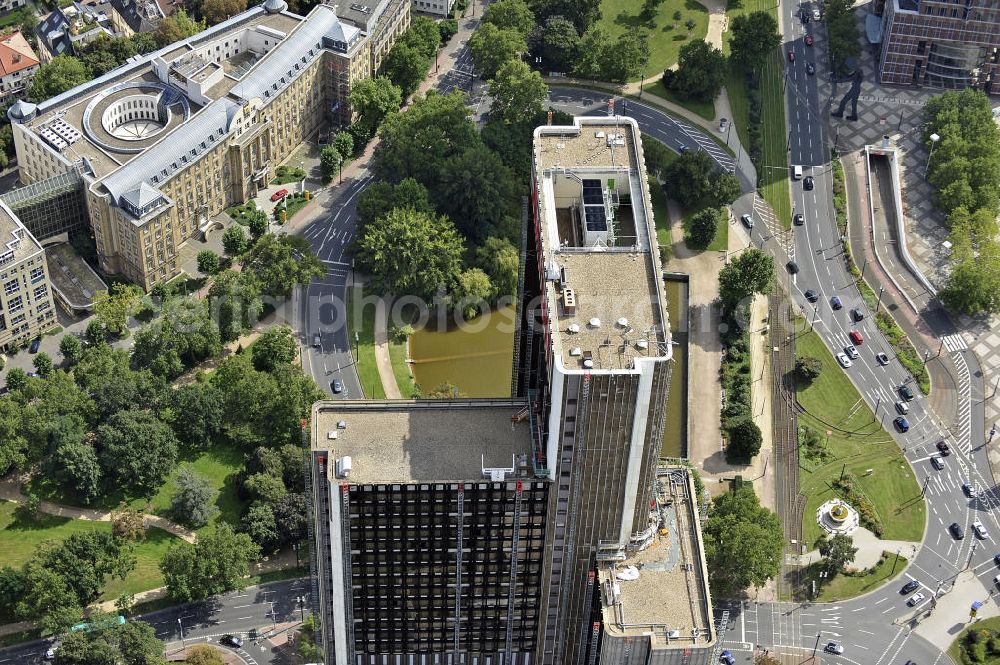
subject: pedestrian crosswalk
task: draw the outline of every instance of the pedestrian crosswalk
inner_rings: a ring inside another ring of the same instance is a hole
[[[960,333],[947,336],[940,338],[948,352],[956,352],[969,348],[964,338]]]

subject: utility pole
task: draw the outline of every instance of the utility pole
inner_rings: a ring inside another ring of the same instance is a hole
[[[299,602],[300,616],[300,622],[304,622],[304,614],[305,596],[298,596],[297,601]]]
[[[921,498],[925,497],[927,487],[929,480],[929,475],[925,475],[925,478],[922,486],[921,493]]]
[[[899,550],[897,548],[897,550],[893,565],[890,575],[894,574],[894,573],[900,554]]]
[[[182,623],[180,615],[177,620],[180,631],[180,635],[182,644],[182,648],[186,648],[184,637],[184,632]]]
[[[884,291],[884,286],[880,286],[880,289],[876,307],[875,312],[876,316],[878,313],[882,296]]]
[[[270,607],[270,612],[272,620],[272,630],[276,630],[276,619],[274,611],[274,601],[269,601]]]

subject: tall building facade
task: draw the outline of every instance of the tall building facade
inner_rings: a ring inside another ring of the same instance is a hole
[[[991,0],[968,0],[956,3],[943,0],[882,0],[874,5],[881,19],[870,21],[869,39],[878,44],[878,71],[882,83],[923,86],[946,89],[980,88],[988,94],[1000,94],[996,79],[1000,69],[1000,6]]]
[[[21,102],[10,110],[22,182],[29,183],[49,179],[84,164],[88,214],[102,270],[122,275],[146,289],[179,273],[178,250],[185,241],[202,233],[213,216],[253,196],[270,182],[277,165],[325,124],[348,125],[353,116],[346,99],[354,82],[371,77],[396,39],[409,26],[409,4],[404,0],[383,0],[375,5],[318,5],[305,18],[288,12],[283,0],[269,0],[201,33],[139,58],[99,78],[37,105]]]
[[[44,251],[38,242],[17,218],[6,204],[0,201],[0,352],[12,351],[57,324]]]

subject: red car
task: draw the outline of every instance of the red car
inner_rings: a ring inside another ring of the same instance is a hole
[[[788,53],[788,58],[789,62],[794,62],[795,60],[795,56],[794,52],[790,51]]]
[[[856,330],[850,330],[849,337],[853,343],[857,346],[863,344],[864,340],[860,332]]]
[[[272,202],[278,201],[287,196],[289,193],[287,189],[281,189],[272,194],[270,198]]]
[[[804,41],[805,45],[810,46],[814,45],[813,44],[813,38],[811,34],[807,34],[806,36],[805,34]]]

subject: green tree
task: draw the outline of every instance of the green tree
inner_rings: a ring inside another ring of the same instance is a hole
[[[402,90],[388,78],[383,75],[376,78],[364,80],[357,83],[352,87],[348,98],[352,109],[360,115],[360,121],[373,133],[377,130],[382,121],[386,116],[399,110],[402,104]],[[353,150],[353,144],[349,150],[343,152],[337,147],[338,155],[350,155]],[[349,137],[352,135],[341,132],[345,136]]]
[[[394,209],[365,229],[364,235],[359,238],[356,259],[359,269],[373,275],[373,285],[383,292],[392,292],[398,295],[414,295],[430,301],[440,287],[452,283],[460,273],[464,246],[452,223],[446,218],[407,209]]]
[[[493,287],[491,297],[492,301],[504,297],[512,298],[516,296],[519,270],[519,254],[517,249],[507,238],[488,237],[476,250],[476,263],[488,276]]]
[[[750,459],[759,453],[762,443],[762,435],[759,427],[751,419],[744,419],[731,426],[728,430],[729,441],[726,451],[727,460],[734,460],[741,461]]]
[[[25,431],[23,427],[24,410],[20,403],[12,399],[0,399],[0,475],[5,475],[13,469],[22,469],[26,467],[28,460],[29,443],[25,436]],[[16,389],[11,386],[8,378],[8,386],[13,390]]]
[[[78,621],[83,614],[82,606],[62,575],[45,566],[35,558],[26,564],[23,571],[23,592],[14,606],[14,617],[20,620],[38,620],[45,631],[52,633],[61,633]]]
[[[536,24],[534,15],[524,0],[499,0],[488,5],[483,13],[481,22],[493,24],[500,30],[513,30],[525,38],[534,30]]]
[[[163,307],[160,317],[142,328],[136,336],[132,359],[136,367],[148,369],[156,375],[170,379],[176,378],[187,369],[206,359],[218,356],[222,350],[221,334],[218,326],[212,317],[208,301],[193,296],[171,299]]]
[[[267,215],[263,210],[255,209],[248,212],[246,216],[247,228],[249,229],[252,240],[254,243],[261,237],[266,234],[269,227],[269,221]]]
[[[225,665],[226,661],[221,655],[216,647],[206,644],[197,644],[188,649],[184,662],[190,665]]]
[[[50,356],[44,352],[40,352],[33,358],[33,365],[37,373],[43,378],[49,376],[53,369],[53,362]]]
[[[286,495],[287,493],[282,477],[265,473],[256,473],[247,477],[244,482],[244,488],[251,498],[269,504],[274,504]]]
[[[336,147],[332,145],[327,145],[322,148],[320,155],[320,162],[323,181],[328,184],[339,171],[341,167],[343,157]]]
[[[234,341],[243,333],[255,325],[263,311],[263,304],[261,300],[261,286],[255,274],[225,270],[216,276],[209,290],[209,302],[213,312],[217,312],[217,319],[222,342]]]
[[[240,530],[247,535],[266,552],[274,551],[280,544],[280,535],[272,506],[264,502],[255,501],[243,516],[240,523]]]
[[[259,371],[271,371],[279,365],[291,363],[298,355],[299,345],[290,328],[286,326],[278,326],[264,331],[251,347],[251,355],[255,368]]]
[[[399,40],[412,48],[428,59],[433,58],[440,45],[441,37],[437,22],[425,16],[413,15],[410,26]]]
[[[693,207],[711,194],[714,175],[714,166],[711,159],[706,152],[699,150],[692,150],[680,155],[671,163],[667,166],[663,173],[666,189],[675,200],[685,207]]]
[[[209,27],[215,25],[246,10],[247,6],[247,0],[202,0],[201,5],[201,11]]]
[[[13,367],[8,370],[6,378],[6,384],[9,389],[14,391],[21,390],[28,385],[28,378],[27,373],[22,369],[17,367]]]
[[[107,578],[123,579],[135,567],[136,561],[129,543],[117,539],[108,531],[91,531],[73,534],[58,544],[50,543],[42,547],[37,556],[45,567],[61,576],[79,604],[86,605],[98,599]]]
[[[623,84],[638,78],[649,58],[648,34],[636,28],[632,28],[619,36],[617,40],[602,53],[602,79],[615,83]]]
[[[214,489],[206,478],[185,467],[178,474],[175,480],[176,488],[171,498],[170,513],[176,520],[193,528],[199,528],[206,525],[219,511],[215,503],[219,493]]]
[[[683,98],[705,102],[713,102],[725,84],[728,71],[726,59],[721,50],[714,48],[702,39],[695,39],[680,48],[677,71],[667,69],[663,75],[663,83],[667,88],[676,92]]]
[[[599,24],[594,24],[582,37],[578,50],[578,56],[573,65],[573,74],[582,78],[596,80],[601,79],[604,72],[604,55],[612,45],[610,37],[605,29]]]
[[[58,462],[51,465],[50,473],[73,490],[74,494],[85,504],[89,504],[101,494],[102,488],[103,474],[96,450],[89,442],[79,440],[65,442],[57,448],[53,460]]]
[[[218,273],[221,268],[221,261],[219,255],[210,250],[203,250],[198,253],[196,258],[198,271],[206,275],[213,275]]]
[[[822,371],[822,360],[813,356],[800,356],[796,358],[795,369],[797,376],[805,382],[810,382],[819,377]]]
[[[345,161],[349,159],[354,153],[355,145],[354,136],[350,133],[346,131],[341,131],[334,136],[332,144]],[[370,132],[374,134],[374,128]]]
[[[744,299],[756,294],[768,294],[773,287],[774,275],[774,267],[773,258],[761,250],[751,247],[740,254],[720,270],[719,281],[720,298],[726,310],[731,310]]]
[[[289,297],[295,286],[308,284],[314,279],[326,274],[325,267],[312,251],[308,241],[301,236],[265,234],[248,253],[243,269],[252,273],[260,285],[261,293],[274,297]]]
[[[160,413],[164,420],[171,426],[180,442],[198,448],[204,448],[211,444],[221,431],[223,416],[221,397],[211,384],[203,383],[191,383],[178,386],[168,392],[167,403],[168,409]]]
[[[33,77],[29,91],[29,96],[34,102],[39,103],[89,81],[93,78],[92,74],[81,61],[70,55],[60,55],[41,65]]]
[[[546,20],[542,30],[539,48],[543,62],[550,69],[562,72],[570,71],[577,58],[580,45],[580,38],[573,23],[561,16],[552,16]]]
[[[540,24],[552,16],[562,16],[570,20],[575,26],[578,33],[584,33],[601,18],[601,0],[528,0],[528,4]]]
[[[713,592],[721,596],[731,597],[752,586],[761,586],[778,574],[783,556],[784,538],[781,522],[775,514],[761,505],[750,483],[742,483],[730,491],[715,498],[703,528],[706,555]]]
[[[1000,244],[992,240],[982,244],[979,254],[969,252],[953,266],[946,285],[940,292],[941,299],[950,309],[971,315],[1000,313]],[[11,369],[8,373],[8,385],[10,381]]]
[[[441,45],[443,46],[447,44],[456,33],[457,35],[458,27],[457,19],[444,19],[439,22],[438,26],[441,39]]]
[[[426,56],[416,48],[400,41],[394,45],[383,62],[383,72],[402,93],[403,100],[408,99],[417,89],[429,70],[432,56]]]
[[[458,275],[451,291],[452,301],[452,306],[455,310],[460,311],[465,320],[471,319],[486,310],[487,304],[494,294],[494,288],[487,274],[479,268],[473,268],[464,271]]]
[[[107,344],[107,330],[102,322],[98,319],[90,320],[85,331],[85,337],[89,345],[95,346]]]
[[[118,282],[112,285],[110,291],[98,291],[94,297],[94,310],[96,318],[107,332],[120,336],[127,332],[128,319],[136,314],[139,310],[143,293],[138,286]]]
[[[485,79],[493,79],[501,67],[507,62],[518,58],[519,54],[527,52],[527,46],[524,36],[512,29],[503,30],[491,23],[482,24],[473,34],[468,43],[477,74]]]
[[[284,544],[300,541],[307,537],[308,515],[304,493],[297,493],[290,493],[278,500],[273,506],[273,512],[279,535],[279,541]]]
[[[716,205],[721,206],[730,205],[737,200],[742,193],[742,189],[739,180],[735,175],[716,170],[710,178],[710,194]]]
[[[778,25],[776,20],[770,13],[762,11],[755,11],[748,14],[741,14],[733,18],[730,29],[730,58],[747,72],[759,70],[768,57],[780,46],[782,38],[778,30]]]
[[[843,572],[847,565],[854,561],[858,548],[854,547],[852,538],[845,534],[836,534],[831,537],[824,538],[820,543],[818,548],[820,553],[824,558],[824,567],[830,574],[835,575]]]
[[[113,415],[97,429],[97,445],[105,475],[118,487],[129,493],[142,496],[149,496],[158,488],[173,469],[177,459],[177,440],[172,430],[151,413],[144,411],[122,411]]]
[[[659,141],[646,134],[641,134],[641,141],[646,168],[648,173],[653,181],[658,183],[658,178],[664,174],[667,167],[675,158],[675,153],[669,149]]]
[[[198,22],[192,20],[183,8],[179,8],[168,17],[162,20],[153,34],[156,43],[160,48],[202,32],[206,27],[204,21]]]
[[[852,58],[857,58],[861,53],[858,26],[855,16],[853,4],[847,0],[830,0],[824,4],[824,16],[827,30],[828,46],[832,69],[835,75],[842,76],[850,73],[846,62]]]
[[[59,349],[67,364],[72,365],[76,364],[82,356],[83,348],[82,344],[78,338],[72,334],[66,334],[61,338]]]
[[[720,218],[724,213],[721,209],[709,207],[696,212],[685,224],[687,233],[686,242],[692,249],[706,249],[715,238]]]
[[[495,77],[489,81],[489,93],[492,100],[491,113],[496,114],[499,119],[509,123],[518,123],[538,116],[543,111],[543,103],[548,94],[548,89],[538,72],[532,70],[527,64],[520,60],[511,60],[501,66]]]
[[[220,524],[210,531],[201,535],[195,544],[182,543],[174,544],[163,556],[160,563],[160,569],[164,576],[168,594],[172,599],[184,602],[199,600],[228,591],[239,590],[246,586],[251,564],[260,557],[260,548],[245,534],[235,534],[227,524]]]
[[[444,164],[438,186],[433,190],[438,197],[437,208],[455,222],[456,227],[468,238],[478,243],[490,235],[515,237],[519,228],[520,189],[517,179],[508,167],[504,165],[498,156],[484,145],[479,144],[451,158]]]
[[[227,255],[232,256],[236,256],[241,254],[247,250],[249,245],[249,239],[246,231],[242,225],[238,224],[233,224],[224,231],[222,238],[223,248]]]
[[[100,626],[95,630],[72,632],[62,637],[59,648],[55,652],[54,665],[165,665],[164,652],[164,643],[158,639],[152,626],[140,620],[133,620],[119,626],[113,615],[107,614],[96,614],[87,618],[92,626]]]
[[[412,178],[405,178],[395,186],[387,182],[376,182],[364,190],[358,197],[356,208],[358,220],[358,233],[363,234],[366,226],[395,208],[406,208],[430,214],[434,214],[434,206],[430,203],[428,189]]]

